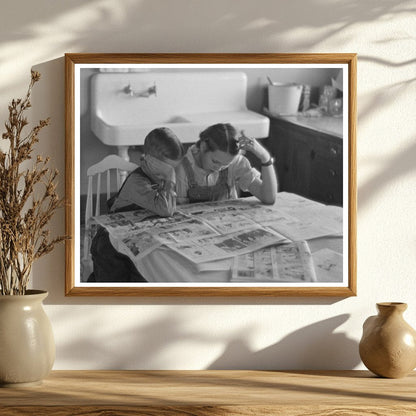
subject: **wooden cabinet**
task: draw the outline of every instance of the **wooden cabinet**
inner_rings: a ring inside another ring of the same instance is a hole
[[[264,144],[275,158],[275,165],[279,181],[279,191],[292,192],[323,203],[342,206],[343,200],[343,141],[341,137],[323,132],[316,128],[298,124],[299,119],[271,118],[270,135]]]

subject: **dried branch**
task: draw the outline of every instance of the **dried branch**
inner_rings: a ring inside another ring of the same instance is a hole
[[[56,191],[58,171],[49,169],[49,157],[37,156],[31,167],[23,168],[22,164],[31,159],[35,144],[39,141],[39,132],[50,123],[50,119],[40,120],[24,137],[24,131],[29,122],[23,113],[31,106],[30,99],[33,86],[40,78],[40,74],[35,71],[31,71],[31,79],[26,96],[22,99],[12,100],[9,106],[9,117],[5,124],[5,131],[2,135],[2,139],[9,142],[8,150],[4,152],[0,150],[0,295],[20,295],[24,294],[28,285],[32,265],[35,260],[52,251],[56,244],[66,239],[66,236],[50,237],[50,232],[46,228],[57,209],[63,206],[63,199],[59,198]]]

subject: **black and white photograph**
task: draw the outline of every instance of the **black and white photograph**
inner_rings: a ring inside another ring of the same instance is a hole
[[[66,54],[67,177],[71,177],[71,186],[67,186],[67,228],[72,236],[67,245],[67,257],[71,259],[66,278],[67,295],[149,295],[298,295],[353,296],[355,291],[355,56],[350,54],[314,55],[208,55],[200,54],[163,56],[154,55]]]

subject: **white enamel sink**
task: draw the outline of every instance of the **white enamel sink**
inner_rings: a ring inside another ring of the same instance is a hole
[[[158,127],[168,127],[185,143],[198,141],[199,133],[212,124],[221,123],[230,123],[236,127],[239,131],[243,129],[246,135],[260,138],[268,136],[269,126],[269,119],[257,113],[248,110],[236,112],[204,113],[181,116],[173,116],[152,121],[145,121],[135,124],[110,124],[105,122],[102,118],[96,117],[92,121],[92,129],[99,139],[106,145],[119,146],[127,146],[140,145],[144,143],[144,139],[151,130]]]
[[[241,72],[157,72],[135,73],[100,73],[93,76],[91,95],[91,127],[93,132],[105,145],[120,147],[142,145],[147,134],[154,128],[165,127],[171,128],[183,143],[196,142],[201,131],[214,123],[230,123],[249,136],[259,138],[267,137],[269,133],[269,118],[249,110],[245,105],[247,82],[246,75]],[[137,96],[152,86],[156,86],[156,93],[148,96]],[[131,95],[125,92],[128,85],[134,93]]]

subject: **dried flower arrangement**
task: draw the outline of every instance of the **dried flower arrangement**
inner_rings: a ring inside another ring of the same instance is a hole
[[[13,100],[9,106],[9,120],[5,123],[6,131],[1,138],[9,142],[7,151],[0,150],[0,295],[24,295],[28,285],[33,262],[40,257],[52,251],[55,245],[64,240],[66,236],[60,236],[51,239],[49,231],[45,227],[56,211],[64,202],[56,193],[58,171],[53,171],[48,167],[49,157],[44,158],[39,155],[29,168],[27,163],[32,157],[34,145],[39,141],[38,136],[40,131],[50,123],[50,119],[42,120],[25,135],[23,130],[29,123],[24,114],[27,109],[31,107],[30,99],[33,86],[40,78],[40,74],[32,70],[30,86],[24,99]]]

